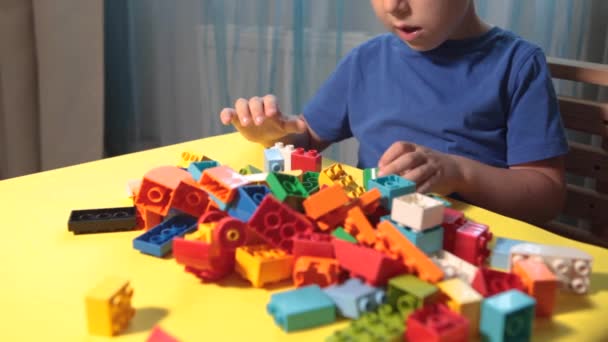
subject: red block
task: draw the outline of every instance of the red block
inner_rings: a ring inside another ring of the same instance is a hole
[[[170,208],[174,208],[192,216],[197,217],[201,216],[207,209],[209,200],[208,194],[203,190],[193,181],[181,181],[175,190],[169,205]]]
[[[489,297],[502,292],[512,289],[516,289],[525,293],[526,292],[523,284],[520,278],[516,274],[504,272],[483,267],[479,267],[472,283],[472,287],[484,297]]]
[[[293,246],[292,253],[296,260],[302,256],[310,256],[328,258],[335,258],[334,248],[331,235],[312,232],[314,233],[299,233],[294,235],[293,240]]]
[[[407,268],[400,260],[391,258],[376,250],[339,239],[334,239],[333,241],[336,257],[342,267],[350,272],[351,277],[357,277],[361,278],[367,283],[373,286],[385,286],[390,278],[403,274],[407,272]]]
[[[467,221],[464,225],[457,229],[454,248],[454,254],[466,261],[477,266],[482,266],[491,252],[488,248],[488,244],[492,238],[492,234],[489,230],[489,226],[469,221]]]
[[[186,271],[193,274],[204,281],[216,281],[230,274],[234,269],[235,259],[235,255],[234,251],[222,251],[215,247],[202,241],[194,240],[186,240],[182,238],[175,238],[173,241],[173,254],[177,263],[184,265]]]
[[[291,170],[301,170],[304,172],[310,171],[313,172],[320,172],[322,165],[322,156],[315,150],[310,150],[306,151],[302,148],[296,148],[291,155]]]
[[[449,252],[454,253],[454,245],[456,238],[456,231],[462,226],[466,223],[466,219],[464,218],[464,214],[460,211],[450,208],[446,207],[444,210],[444,215],[442,225],[444,232],[443,249]]]
[[[295,287],[300,287],[315,284],[322,288],[339,283],[341,276],[341,269],[337,259],[303,256],[295,262],[293,273],[293,279]]]
[[[163,166],[152,169],[145,174],[138,193],[136,197],[136,205],[145,207],[146,210],[153,212],[159,215],[166,216],[170,208],[170,204],[173,193],[178,186],[183,181],[193,181],[192,177],[188,172],[176,167],[168,166]]]
[[[406,335],[408,341],[451,342],[467,341],[469,336],[469,321],[464,317],[456,313],[449,310],[444,304],[437,303],[428,305],[415,311],[408,317]]]
[[[179,340],[170,335],[161,328],[158,326],[156,326],[148,337],[146,341],[147,342],[179,342]]]

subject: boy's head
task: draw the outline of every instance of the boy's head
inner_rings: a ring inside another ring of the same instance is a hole
[[[370,0],[377,16],[387,28],[393,32],[402,40],[415,50],[424,51],[432,50],[449,39],[461,39],[478,36],[488,29],[481,21],[476,14],[473,0]]]

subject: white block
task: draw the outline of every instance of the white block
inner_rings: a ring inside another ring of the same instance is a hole
[[[419,231],[432,228],[441,224],[443,220],[444,206],[442,202],[428,196],[418,193],[410,194],[394,198],[392,204],[391,219],[412,229]]]
[[[445,279],[454,278],[459,278],[469,284],[472,284],[474,278],[478,268],[474,265],[445,250],[441,250],[431,256],[431,260],[444,271]]]
[[[278,149],[282,156],[284,161],[284,171],[291,171],[291,155],[292,153],[295,149],[294,145],[288,144],[290,145],[284,145],[284,143],[280,142],[276,142],[272,148]]]

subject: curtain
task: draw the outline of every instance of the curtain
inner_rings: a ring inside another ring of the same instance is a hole
[[[101,158],[103,151],[103,43],[102,39],[103,17],[101,1],[57,0],[52,1],[34,0],[0,0],[0,179],[7,178]]]
[[[219,134],[233,130],[220,124],[218,116],[222,107],[231,106],[238,97],[248,98],[255,95],[276,94],[284,112],[297,114],[345,54],[355,46],[384,31],[375,17],[368,0],[184,0],[173,2],[158,0],[106,0],[106,40],[107,75],[106,146],[112,155]],[[549,56],[600,62],[608,62],[607,26],[608,2],[601,0],[510,0],[499,1],[477,0],[479,14],[490,23],[513,31],[543,47]],[[356,144],[350,141],[332,148],[326,155],[352,165],[356,162]]]

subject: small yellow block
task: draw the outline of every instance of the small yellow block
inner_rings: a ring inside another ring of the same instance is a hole
[[[483,298],[480,294],[467,283],[458,277],[438,282],[436,285],[447,299],[446,303],[449,308],[454,311],[461,314],[469,320],[471,336],[475,336],[479,331],[479,325],[481,305]]]
[[[88,324],[88,330],[91,335],[112,336],[116,335],[127,328],[131,319],[134,315],[135,311],[131,305],[131,301],[133,294],[133,290],[130,286],[128,281],[120,278],[111,277],[106,279],[88,293],[85,300]]]
[[[197,162],[201,161],[210,160],[210,159],[202,154],[185,151],[180,154],[180,159],[177,166],[183,168],[188,168],[191,163],[193,162]]]
[[[241,246],[236,249],[236,258],[235,270],[244,278],[250,281],[254,287],[262,287],[267,284],[291,278],[294,264],[294,257],[283,250],[266,245],[254,245],[252,246]]]

